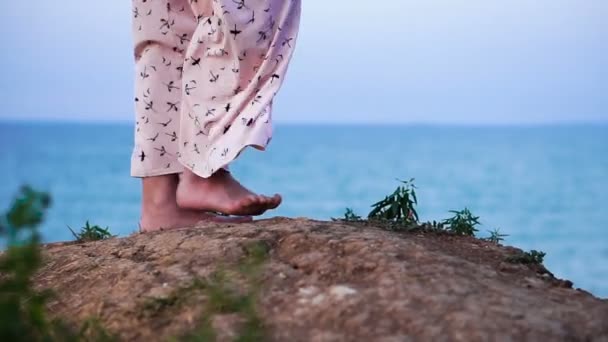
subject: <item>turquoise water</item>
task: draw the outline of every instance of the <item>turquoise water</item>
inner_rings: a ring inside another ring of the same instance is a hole
[[[467,207],[482,218],[482,232],[496,228],[509,235],[505,243],[525,249],[537,249],[547,252],[546,266],[558,276],[574,281],[575,285],[602,297],[608,296],[608,126],[482,127],[390,126],[282,126],[276,127],[276,136],[268,152],[248,151],[233,167],[233,172],[246,184],[258,191],[283,193],[285,202],[273,215],[326,219],[341,216],[346,206],[363,215],[368,213],[370,204],[393,190],[398,185],[394,178],[408,179],[414,176],[419,189],[419,211],[422,220],[446,219],[449,210]],[[113,124],[19,123],[0,123],[0,207],[5,209],[20,184],[27,183],[52,193],[55,202],[42,229],[46,242],[71,239],[67,226],[78,227],[86,220],[108,227],[115,233],[126,236],[137,229],[140,193],[138,180],[128,177],[132,128],[128,125]]]

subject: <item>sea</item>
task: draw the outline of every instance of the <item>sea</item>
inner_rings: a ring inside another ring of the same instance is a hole
[[[497,229],[507,236],[504,244],[547,252],[544,265],[558,277],[572,280],[574,285],[603,298],[608,298],[608,124],[527,126],[346,125],[285,125],[277,124],[272,144],[266,152],[248,150],[230,167],[237,178],[254,190],[264,193],[281,193],[285,199],[281,207],[265,216],[306,217],[325,220],[342,216],[348,207],[362,216],[368,215],[372,204],[394,190],[402,180],[413,178],[418,191],[418,210],[421,220],[442,220],[451,216],[450,210],[470,209],[482,222],[478,236],[489,236],[488,231]],[[140,207],[140,180],[129,177],[129,167],[133,136],[132,125],[125,123],[103,123],[27,122],[0,122],[0,212],[4,212],[23,183],[51,193],[53,203],[41,228],[45,242],[72,240],[68,226],[77,229],[87,221],[110,229],[113,234],[125,236],[137,231]]]

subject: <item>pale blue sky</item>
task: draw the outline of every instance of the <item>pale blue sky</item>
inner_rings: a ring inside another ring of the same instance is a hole
[[[303,0],[303,19],[299,44],[286,84],[277,101],[275,116],[278,122],[321,122],[486,123],[529,123],[575,121],[608,121],[608,0],[416,0],[361,1],[357,0]],[[132,121],[132,58],[130,25],[131,1],[32,0],[28,1],[6,1],[0,14],[0,44],[2,51],[0,58],[0,118],[30,118]]]

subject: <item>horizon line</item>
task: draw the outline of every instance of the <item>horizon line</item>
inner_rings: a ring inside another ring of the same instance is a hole
[[[455,127],[518,127],[553,126],[601,126],[608,125],[608,119],[598,120],[564,120],[541,122],[543,121],[531,122],[462,122],[449,121],[445,122],[435,121],[413,121],[409,122],[405,121],[382,121],[384,122],[370,121],[341,122],[321,121],[275,121],[274,124],[278,126],[389,126],[393,125],[402,126],[433,126],[438,127],[442,126]],[[134,122],[129,120],[114,120],[92,119],[86,120],[70,118],[0,118],[0,124],[10,123],[17,124],[71,124],[94,125],[119,125],[123,126],[134,125]]]

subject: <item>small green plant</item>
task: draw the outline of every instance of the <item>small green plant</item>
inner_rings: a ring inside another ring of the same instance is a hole
[[[234,341],[265,341],[266,332],[263,322],[256,310],[256,304],[259,296],[262,268],[268,257],[269,247],[261,242],[254,242],[244,246],[246,255],[239,262],[235,269],[225,269],[222,265],[206,279],[196,279],[189,285],[176,290],[166,298],[154,298],[143,303],[144,314],[155,315],[162,313],[165,309],[179,307],[188,302],[191,297],[197,293],[205,294],[208,304],[202,309],[201,320],[197,329],[186,335],[169,340],[176,341],[215,341],[216,334],[211,323],[213,315],[231,313],[240,315],[244,320]],[[246,286],[233,280],[235,276],[245,280]]]
[[[404,185],[400,185],[392,194],[387,196],[382,200],[372,205],[373,210],[369,213],[368,218],[371,219],[396,222],[404,224],[416,224],[419,219],[415,206],[417,205],[416,189],[413,178],[408,181],[404,181],[398,180]]]
[[[532,250],[529,252],[523,252],[517,255],[511,256],[506,259],[507,262],[525,264],[531,264],[542,265],[544,261],[544,257],[546,256],[546,253],[541,251]]]
[[[357,215],[351,208],[346,208],[346,211],[344,215],[344,219],[342,220],[349,222],[357,222],[362,221],[362,220],[361,216]]]
[[[349,208],[346,208],[345,215],[341,218],[331,218],[332,221],[349,222],[362,222],[364,221],[362,217],[356,214],[353,209]]]
[[[0,257],[0,341],[17,341],[50,339],[54,336],[52,323],[46,318],[45,304],[50,293],[36,291],[33,287],[32,278],[43,262],[39,248],[40,236],[36,228],[43,220],[45,213],[51,202],[50,196],[45,193],[36,191],[29,187],[24,186],[5,215],[0,220],[0,234],[6,239],[7,249]]]
[[[420,229],[425,231],[436,232],[443,232],[445,231],[444,224],[440,222],[434,221],[427,221],[429,222],[422,223],[419,228]]]
[[[211,306],[211,310],[216,313],[220,312],[229,313],[238,313],[242,315],[245,320],[244,324],[235,340],[242,342],[250,342],[265,340],[266,331],[262,320],[259,316],[256,309],[257,298],[259,297],[262,267],[268,258],[269,246],[262,242],[254,242],[245,246],[246,256],[238,265],[238,271],[245,279],[248,285],[248,290],[243,295],[234,290],[240,287],[233,283],[221,273],[207,285],[207,292]]]
[[[79,333],[77,337],[72,339],[74,341],[108,342],[117,341],[119,337],[109,333],[102,324],[99,319],[95,317],[91,317],[84,322],[81,326]]]
[[[85,322],[79,331],[74,331],[60,320],[50,320],[46,311],[46,303],[52,294],[49,290],[38,291],[33,288],[33,277],[42,264],[42,257],[39,244],[41,240],[38,227],[43,221],[45,214],[51,203],[51,198],[47,193],[36,191],[27,186],[23,186],[6,214],[0,216],[0,238],[6,241],[7,249],[0,256],[0,341],[113,341],[117,339],[108,333],[101,325],[97,319],[90,319]]]
[[[477,231],[476,226],[480,224],[479,217],[472,214],[468,208],[466,208],[460,211],[456,211],[452,210],[451,213],[456,214],[452,217],[447,219],[442,222],[444,226],[447,226],[447,230],[452,233],[459,235],[470,236],[474,236]]]
[[[68,226],[68,228],[71,232],[75,238],[77,242],[81,243],[86,242],[96,241],[108,239],[114,236],[110,232],[108,227],[102,229],[100,226],[96,225],[91,226],[88,220],[86,223],[77,234],[72,228]]]
[[[498,244],[505,240],[505,238],[509,236],[510,235],[502,234],[500,233],[499,229],[495,229],[492,231],[487,231],[491,234],[490,235],[489,237],[484,239],[485,240],[495,244]]]
[[[174,337],[169,339],[170,342],[184,341],[193,342],[198,342],[217,341],[217,335],[214,329],[212,324],[212,320],[210,316],[205,316],[202,320],[197,329],[188,334],[184,335],[179,338]]]

